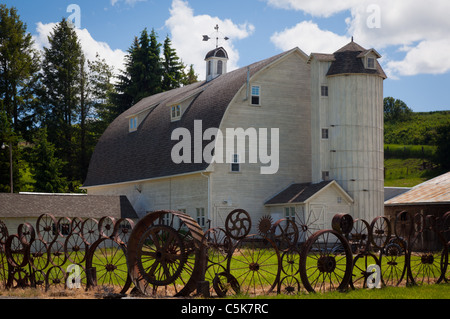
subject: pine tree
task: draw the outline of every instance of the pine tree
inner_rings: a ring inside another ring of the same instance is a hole
[[[75,178],[75,170],[72,164],[76,163],[72,139],[73,131],[72,124],[78,119],[77,114],[80,103],[80,84],[79,80],[80,70],[82,63],[82,54],[81,47],[74,29],[69,25],[64,18],[62,21],[56,25],[49,37],[50,48],[44,48],[44,59],[42,65],[42,75],[41,80],[43,89],[40,98],[43,106],[44,122],[48,129],[48,137],[50,142],[56,145],[56,155],[63,160],[67,164],[64,171],[64,175],[71,181]]]
[[[163,72],[162,87],[163,91],[167,91],[176,88],[180,87],[183,83],[183,79],[185,75],[183,69],[184,71],[184,66],[177,55],[175,50],[171,46],[171,40],[167,35],[163,47],[163,51],[164,59],[162,63],[163,67]]]
[[[39,192],[59,193],[68,191],[68,184],[65,177],[63,177],[62,172],[64,165],[63,161],[56,156],[56,149],[53,143],[49,142],[46,128],[41,128],[37,133],[33,141],[34,145],[30,155],[31,161],[30,165],[32,174],[35,180],[34,191]]]

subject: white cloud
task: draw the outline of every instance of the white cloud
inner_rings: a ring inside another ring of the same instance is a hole
[[[215,38],[208,41],[202,41],[202,35],[210,35],[210,37],[216,37],[214,27],[219,24],[220,38],[229,37],[228,41],[223,40],[218,44],[227,50],[229,56],[228,67],[228,71],[238,68],[239,53],[233,44],[234,40],[244,39],[252,34],[254,30],[254,26],[248,23],[240,24],[236,24],[229,19],[222,19],[208,15],[195,15],[193,9],[188,5],[187,1],[179,0],[173,0],[170,10],[170,17],[166,20],[165,25],[170,29],[172,45],[176,50],[178,55],[183,61],[187,65],[193,64],[196,72],[201,80],[205,78],[205,65],[204,58],[207,52],[216,47]]]
[[[95,60],[97,52],[99,54],[100,58],[105,59],[108,64],[114,67],[115,74],[116,73],[123,68],[124,58],[127,53],[119,49],[113,50],[106,42],[97,41],[92,37],[87,29],[75,29],[82,48],[87,60]],[[41,50],[45,47],[49,47],[48,37],[56,25],[56,23],[50,23],[44,24],[38,21],[36,30],[37,34],[34,37],[35,45],[37,49]]]
[[[302,11],[317,17],[328,17],[340,12],[351,9],[352,7],[361,2],[361,0],[342,0],[338,1],[322,0],[266,0],[268,4],[274,7],[284,9]]]
[[[270,39],[275,46],[283,50],[288,50],[297,46],[307,54],[314,52],[327,53],[331,53],[342,47],[350,41],[350,38],[338,35],[332,32],[320,29],[317,24],[316,24],[311,21],[304,21],[291,28],[288,28],[283,31],[273,34]]]
[[[266,0],[268,4],[280,8],[302,11],[316,17],[328,17],[339,12],[349,10],[349,16],[346,20],[347,26],[347,38],[354,36],[355,41],[364,47],[383,50],[385,57],[383,62],[387,72],[392,78],[409,75],[424,74],[439,74],[450,72],[450,61],[448,53],[450,49],[448,33],[450,29],[450,20],[447,15],[450,10],[450,0],[419,1],[385,0],[349,0],[339,1],[317,0]],[[292,28],[274,34],[271,39],[278,47],[282,47],[286,43],[291,43],[288,37],[302,36],[297,45],[306,51],[313,47],[326,47],[327,40],[334,41],[342,37],[334,33],[319,29],[319,26],[311,22],[303,22]],[[392,52],[392,50],[404,53],[403,57],[394,59],[386,55],[386,52]],[[311,35],[305,34],[308,30],[317,36],[321,36],[326,40],[316,39]],[[334,50],[323,50],[323,52],[333,52]]]

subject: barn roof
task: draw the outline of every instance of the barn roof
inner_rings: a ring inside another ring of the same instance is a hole
[[[331,180],[332,181],[324,181],[317,183],[296,183],[292,184],[282,191],[264,203],[267,205],[294,204],[299,204],[304,203],[310,199],[328,186],[331,185],[337,185],[341,192],[347,197],[348,201],[352,202],[353,201],[350,197],[335,181]]]
[[[450,171],[444,174],[427,181],[418,185],[414,187],[410,190],[385,202],[386,206],[406,205],[429,204],[445,204],[450,203]]]
[[[98,195],[82,195],[60,194],[32,194],[34,193],[20,194],[0,193],[0,218],[15,218],[38,217],[43,214],[51,214],[57,217],[67,217],[94,218],[98,219],[105,216],[110,216],[117,219],[122,218],[130,218],[134,219],[138,218],[137,214],[126,196]]]
[[[300,49],[296,48],[267,59],[219,76],[213,80],[208,82],[203,81],[147,97],[142,100],[123,113],[111,123],[99,140],[91,159],[87,176],[83,187],[122,183],[204,171],[209,166],[208,162],[175,164],[171,158],[171,150],[179,141],[171,141],[171,132],[178,127],[186,128],[194,135],[194,120],[202,120],[202,129],[213,128],[219,128],[226,109],[237,92],[247,82],[247,71],[251,76],[287,54]],[[189,107],[185,110],[180,120],[171,122],[168,103],[183,100],[187,97],[194,97]],[[128,121],[130,116],[147,110],[149,113],[135,132],[129,133]],[[204,147],[211,141],[204,141]]]

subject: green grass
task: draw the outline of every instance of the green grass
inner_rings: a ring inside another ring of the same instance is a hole
[[[424,167],[424,160],[417,158],[408,158],[404,159],[398,158],[392,158],[388,159],[385,159],[384,163],[385,167],[385,180],[384,185],[388,187],[412,187],[444,173],[442,170],[435,168],[431,169],[428,161],[425,161],[428,163],[425,170]]]

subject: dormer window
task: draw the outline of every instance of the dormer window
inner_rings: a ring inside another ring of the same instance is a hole
[[[178,120],[181,118],[181,107],[178,103],[178,105],[175,105],[171,106],[171,121]]]
[[[130,132],[135,131],[137,130],[138,124],[138,117],[136,116],[129,118],[129,130]]]
[[[375,69],[375,58],[371,57],[368,57],[367,60],[367,68],[370,69]]]
[[[252,86],[251,89],[251,104],[254,105],[260,105],[260,86]]]

